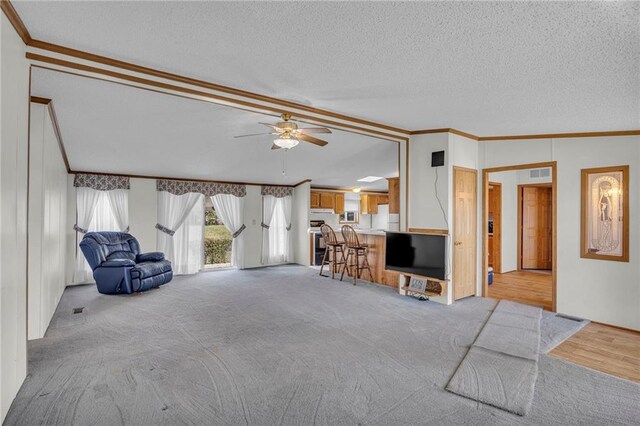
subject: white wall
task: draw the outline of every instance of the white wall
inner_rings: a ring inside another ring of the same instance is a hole
[[[29,103],[29,69],[25,56],[25,46],[4,14],[0,14],[0,172],[0,231],[1,235],[0,252],[0,420],[4,419],[11,404],[26,375],[26,336],[27,249],[28,125]]]
[[[157,201],[158,197],[157,193],[156,180],[152,179],[148,179],[130,178],[129,205],[129,219],[130,233],[136,237],[140,244],[142,252],[150,252],[156,250],[157,236],[157,231],[155,228],[157,221]]]
[[[292,231],[294,236],[293,241],[293,248],[295,256],[295,263],[303,265],[309,265],[310,255],[310,238],[308,233],[308,229],[310,217],[309,209],[310,201],[310,183],[308,182],[294,188],[292,222]]]
[[[605,323],[640,330],[640,242],[639,227],[640,222],[639,197],[640,137],[636,136],[619,137],[542,139],[532,140],[492,141],[480,143],[483,167],[493,167],[551,161],[557,161],[558,176],[557,183],[558,214],[557,221],[557,310],[562,313],[578,316]],[[610,166],[630,165],[630,263],[586,259],[580,258],[580,169]]]
[[[518,175],[516,170],[511,171],[495,172],[489,174],[489,182],[502,183],[502,202],[501,217],[502,223],[501,236],[501,273],[511,272],[517,270],[517,205],[518,201],[517,190],[517,181]]]
[[[437,168],[438,180],[437,186],[438,195],[448,216],[449,173],[450,167],[449,137],[447,133],[430,134],[411,136],[409,147],[409,199],[408,210],[409,218],[407,227],[414,228],[439,229],[448,229],[446,223],[435,197],[435,190],[436,170]],[[431,168],[431,152],[445,150],[445,167]]]
[[[28,290],[28,339],[35,339],[43,337],[65,288],[66,280],[66,218],[67,196],[67,170],[58,143],[48,106],[32,103],[30,121],[29,199]]]

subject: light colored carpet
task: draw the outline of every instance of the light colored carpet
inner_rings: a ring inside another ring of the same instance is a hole
[[[559,315],[553,312],[543,311],[541,331],[540,353],[547,353],[588,324],[590,321],[577,318],[573,319]]]
[[[309,268],[293,266],[241,271],[219,271],[178,278],[166,286],[137,297],[99,295],[92,286],[67,288],[45,338],[29,343],[29,374],[6,418],[6,425],[95,425],[328,424],[333,425],[378,424],[632,424],[640,417],[637,399],[640,386],[542,355],[532,408],[525,418],[446,392],[445,387],[497,303],[492,299],[469,298],[448,306],[401,297],[392,288],[320,278]],[[85,314],[71,314],[72,307],[86,306]]]
[[[498,304],[447,386],[448,391],[522,416],[528,412],[533,399],[535,383],[538,375],[538,359],[540,340],[540,322],[543,309],[527,305],[503,300]]]

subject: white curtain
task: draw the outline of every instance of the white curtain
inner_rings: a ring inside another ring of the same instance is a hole
[[[285,244],[284,257],[286,262],[290,263],[294,262],[293,242],[293,232],[291,232],[292,226],[292,196],[286,196],[281,198],[284,218],[286,229]]]
[[[262,228],[262,250],[261,263],[265,265],[271,263],[270,259],[271,257],[270,228],[272,221],[279,199],[271,195],[263,195],[263,201]]]
[[[124,189],[115,189],[117,190],[106,191],[106,194],[119,229],[122,232],[128,232],[129,230],[128,190]]]
[[[240,269],[244,269],[244,237],[243,233],[245,226],[243,222],[244,206],[244,198],[228,194],[218,194],[211,197],[214,208],[225,226],[232,234],[233,238],[232,245],[232,265]]]
[[[73,279],[74,284],[93,282],[93,278],[92,271],[85,259],[79,245],[85,233],[95,231],[116,231],[120,229],[113,211],[106,191],[99,191],[91,188],[83,187],[77,187],[77,222],[76,227],[77,233],[76,264]],[[128,195],[125,189],[125,199]]]
[[[159,228],[157,234],[157,250],[165,253],[165,258],[171,261],[175,265],[176,258],[174,254],[176,250],[174,239],[175,234],[187,219],[194,207],[199,201],[202,205],[203,195],[196,193],[189,193],[182,195],[175,195],[165,191],[160,191],[158,194],[158,223],[155,227]],[[186,246],[180,245],[180,250],[183,250]]]
[[[204,262],[203,251],[204,215],[204,206],[203,197],[200,197],[191,210],[182,224],[176,231],[173,237],[174,249],[174,259],[172,267],[175,275],[190,274],[195,274],[201,270]]]

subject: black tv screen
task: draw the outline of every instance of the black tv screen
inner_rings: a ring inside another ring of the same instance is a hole
[[[445,278],[445,267],[446,235],[412,234],[408,233],[386,232],[386,246],[385,269],[444,280]]]

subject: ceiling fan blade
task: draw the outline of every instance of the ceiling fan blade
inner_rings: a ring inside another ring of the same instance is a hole
[[[281,147],[275,144],[272,144],[271,149],[272,150],[282,149],[281,148]]]
[[[299,133],[295,135],[296,139],[311,143],[320,146],[324,146],[328,144],[329,143],[325,141],[311,136],[300,133]]]
[[[328,134],[332,133],[330,129],[322,127],[317,127],[315,128],[301,128],[297,129],[298,134],[299,133],[307,134],[314,133],[323,133]]]
[[[279,133],[282,133],[283,131],[284,130],[278,127],[268,123],[264,123],[260,122],[259,124],[264,125],[271,128],[275,131]]]
[[[234,138],[239,138],[255,136],[262,135],[272,135],[277,133],[257,133],[255,134],[250,134],[234,136]]]

